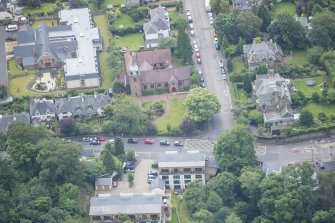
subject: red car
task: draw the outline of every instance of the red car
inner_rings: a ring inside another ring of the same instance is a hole
[[[97,137],[95,137],[95,140],[98,141],[106,141],[106,138],[105,138],[101,136]]]
[[[197,59],[197,63],[200,64],[201,64],[201,60],[199,56]]]
[[[144,144],[154,144],[154,141],[151,139],[145,139],[144,142]]]

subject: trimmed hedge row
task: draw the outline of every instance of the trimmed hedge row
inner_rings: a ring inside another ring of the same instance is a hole
[[[299,129],[292,129],[289,134],[288,137],[290,137],[302,135],[312,133],[324,131],[329,131],[331,129],[335,129],[335,123],[332,123],[327,126],[322,126],[309,128]]]
[[[115,25],[111,25],[109,28],[110,32],[114,35],[123,36],[128,34],[139,33],[143,28],[143,23],[137,23],[132,27],[116,27]]]

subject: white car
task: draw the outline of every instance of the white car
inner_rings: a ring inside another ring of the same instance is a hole
[[[199,49],[197,44],[194,44],[194,50],[195,52],[199,52]]]
[[[223,68],[224,67],[223,60],[220,60],[219,62],[220,68]]]
[[[107,142],[114,144],[115,142],[115,140],[113,139],[111,139]]]
[[[212,16],[210,19],[209,17],[210,24],[211,26],[214,22]]]
[[[213,16],[211,12],[209,12],[207,13],[209,18],[213,18]]]
[[[227,80],[225,73],[224,75],[221,76],[223,76],[223,80]]]
[[[190,34],[193,38],[195,35],[195,34],[194,30],[190,30]]]
[[[186,10],[186,15],[189,16],[191,16],[191,14],[189,9]]]
[[[189,29],[192,30],[194,29],[193,23],[190,23],[189,25]]]

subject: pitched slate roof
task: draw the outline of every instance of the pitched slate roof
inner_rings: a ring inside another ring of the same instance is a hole
[[[99,109],[103,110],[103,109],[106,105],[110,103],[111,100],[109,96],[101,93],[102,94],[93,95],[77,96],[73,97],[56,99],[55,101],[56,113],[60,114],[64,112],[69,112],[73,114],[74,116],[81,115],[96,115]]]
[[[36,39],[35,38],[35,33],[31,26],[27,25],[22,25],[24,26],[21,26],[19,31],[17,33],[17,40],[18,44],[35,43]]]
[[[47,111],[49,111],[48,115],[49,114],[55,114],[55,107],[53,101],[54,100],[48,100],[44,99],[38,100],[40,99],[36,99],[31,105],[30,103],[30,114],[31,116],[46,115],[47,115]],[[40,113],[37,115],[36,112]]]
[[[278,55],[283,56],[283,53],[281,48],[278,44],[271,42],[264,42],[256,43],[255,41],[251,44],[247,45],[243,45],[243,50],[244,54],[248,54],[247,55],[248,64],[253,63],[260,63],[269,61],[270,60],[274,60],[272,61],[278,60]]]
[[[136,52],[136,60],[138,65],[141,66],[144,61],[145,61],[152,65],[162,63],[172,63],[171,49],[157,49],[156,50],[144,51]]]
[[[169,19],[168,14],[165,8],[159,7],[152,9],[149,11],[150,17],[150,21],[146,23],[143,25],[143,29],[145,34],[152,34],[156,33],[160,30],[168,30],[170,27],[169,23]]]
[[[16,115],[0,115],[0,131],[5,131],[7,130],[9,125],[14,122],[21,122],[26,124],[30,124],[30,115],[27,113],[26,112]]]
[[[258,6],[262,4],[263,0],[233,0],[233,3],[234,9],[242,10],[242,11],[251,9],[254,6]]]
[[[161,213],[162,209],[162,195],[150,195],[146,196],[143,195],[139,196],[122,196],[100,197],[91,197],[89,216],[100,215],[109,215],[130,214],[143,214],[148,213],[155,214]]]
[[[175,78],[177,80],[189,80],[190,78],[190,68],[188,67],[182,67],[178,68],[171,68],[163,69],[149,70],[140,72],[141,78],[143,84],[158,83],[163,83],[167,82],[171,80],[171,78]]]

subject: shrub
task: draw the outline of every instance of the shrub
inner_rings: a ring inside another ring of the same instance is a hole
[[[142,30],[143,24],[144,23],[135,23],[133,27],[117,27],[113,25],[112,24],[109,28],[111,33],[112,31],[113,35],[123,36],[129,34],[138,33]]]
[[[132,173],[128,173],[128,181],[130,185],[130,187],[132,187],[134,182],[134,174]]]
[[[75,130],[76,126],[76,123],[74,119],[72,118],[63,118],[65,119],[60,120],[58,127],[59,127],[61,134],[66,135],[68,136],[73,134]]]
[[[184,135],[192,135],[193,133],[196,129],[196,125],[193,121],[188,118],[186,118],[186,120],[185,118],[179,127],[181,131],[182,131]]]

